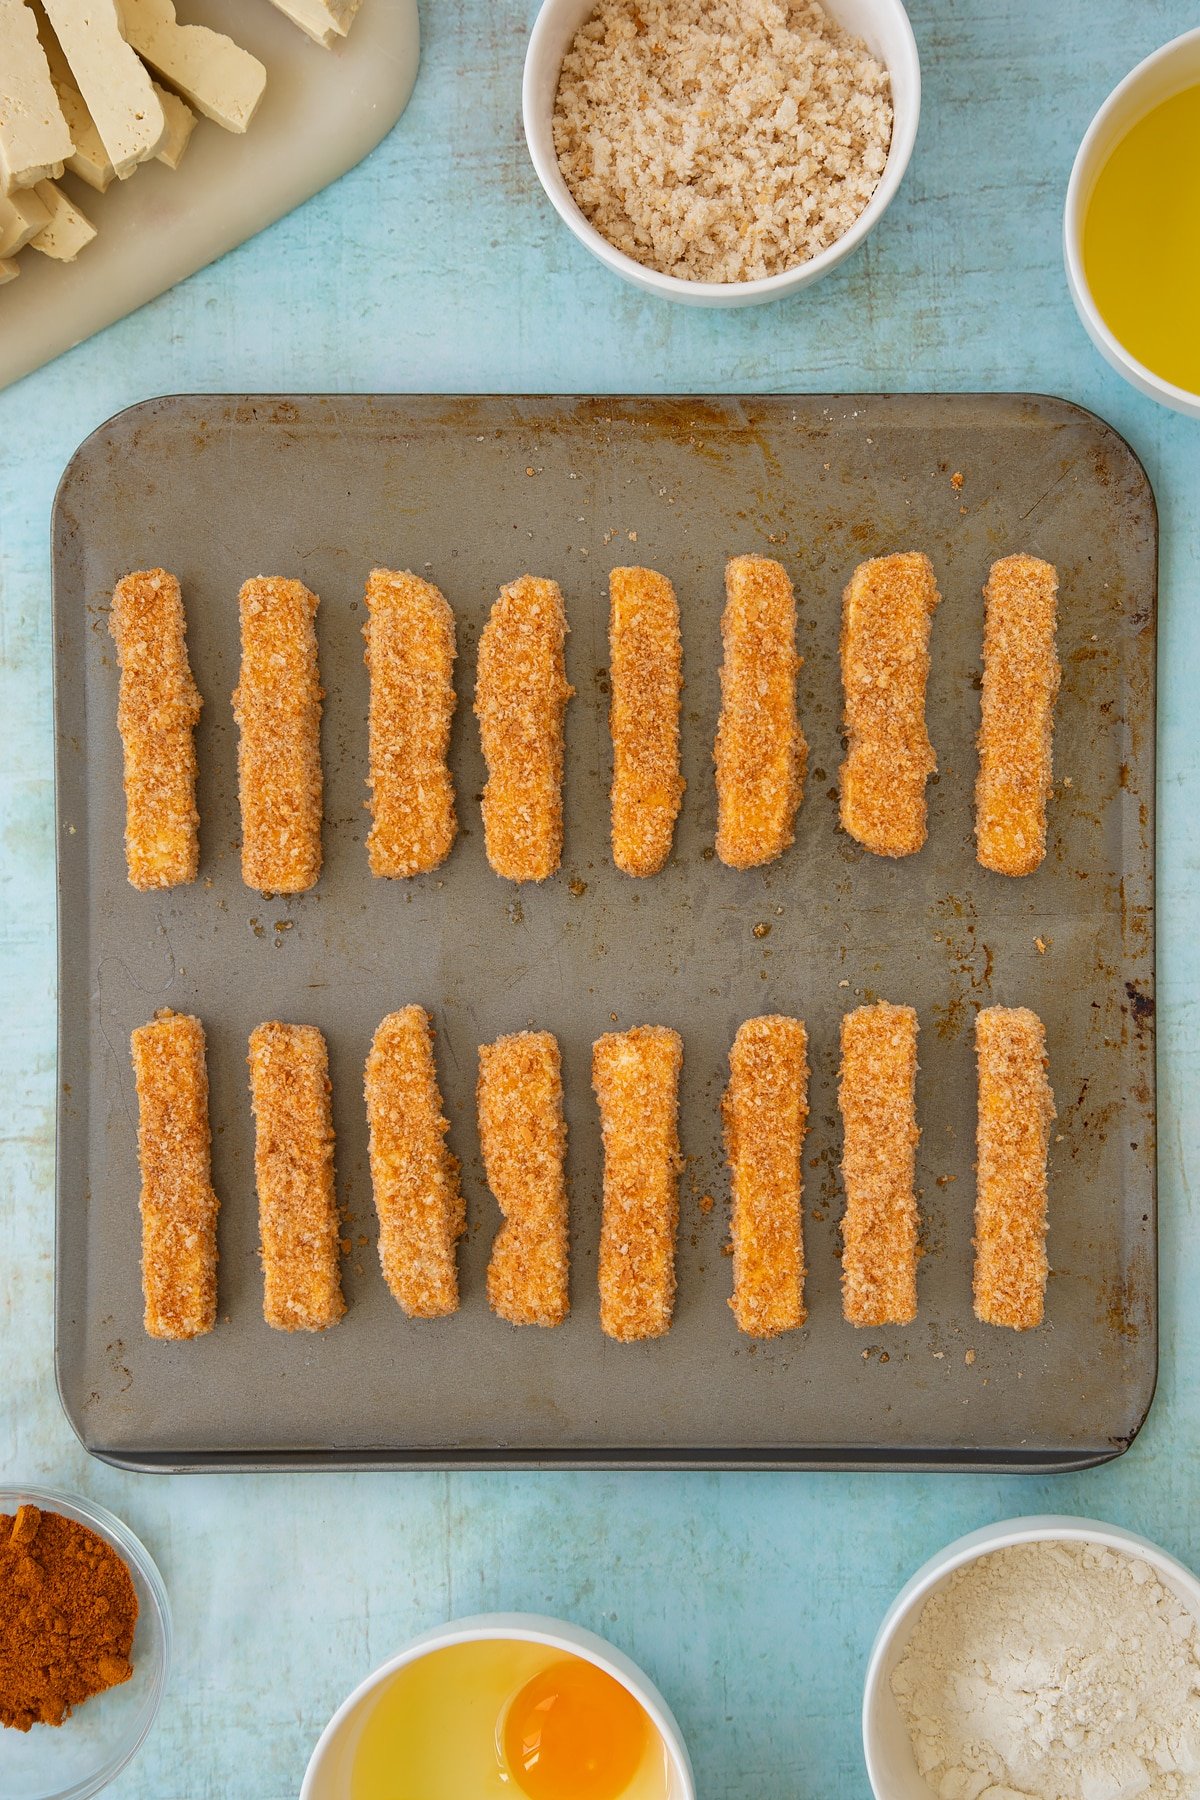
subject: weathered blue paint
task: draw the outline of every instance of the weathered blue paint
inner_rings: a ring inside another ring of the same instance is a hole
[[[1193,728],[1200,661],[1200,427],[1139,398],[1098,361],[1075,321],[1060,269],[1059,212],[1073,150],[1097,104],[1140,55],[1195,22],[1188,1],[915,0],[926,87],[922,130],[905,189],[867,248],[820,287],[773,308],[722,314],[668,308],[614,282],[563,231],[535,183],[521,144],[517,98],[529,0],[446,0],[424,7],[425,59],[415,98],[397,131],[357,172],[224,261],[0,398],[0,712],[5,742],[0,784],[0,957],[4,1021],[0,1047],[0,1477],[51,1480],[89,1492],[128,1518],[161,1560],[179,1627],[176,1674],[151,1744],[111,1792],[125,1800],[282,1800],[295,1793],[311,1741],[345,1689],[411,1633],[450,1614],[512,1606],[565,1614],[611,1635],[652,1670],[677,1708],[693,1749],[702,1800],[865,1800],[857,1713],[864,1660],[881,1610],[912,1566],[954,1534],[1010,1512],[1052,1509],[1098,1514],[1143,1531],[1200,1564],[1200,1272],[1194,1084],[1200,1071],[1200,962],[1191,897],[1200,855],[1200,739]],[[1159,497],[1163,529],[1160,860],[1163,1372],[1152,1421],[1128,1457],[1096,1473],[1050,1480],[852,1476],[455,1475],[226,1478],[129,1478],[90,1462],[76,1446],[55,1399],[51,1350],[54,1057],[54,906],[47,527],[55,480],[78,439],[120,405],[170,389],[735,390],[1028,387],[1065,394],[1113,420],[1145,460]]]

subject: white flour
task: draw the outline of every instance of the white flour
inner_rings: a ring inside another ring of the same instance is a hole
[[[1157,1800],[1200,1800],[1200,1635],[1194,1618],[1144,1562],[1085,1544],[1036,1543],[997,1551],[958,1571],[925,1605],[912,1638],[892,1677],[892,1689],[907,1725],[919,1769],[938,1800]]]

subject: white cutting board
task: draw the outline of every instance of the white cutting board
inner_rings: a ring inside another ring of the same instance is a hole
[[[139,306],[259,231],[358,163],[392,128],[408,101],[418,69],[419,32],[416,0],[365,0],[348,37],[329,50],[315,44],[267,0],[179,0],[179,20],[223,30],[265,63],[267,90],[246,134],[238,136],[201,117],[177,172],[151,160],[102,196],[68,173],[61,184],[97,227],[98,237],[69,265],[27,249],[19,254],[20,276],[0,288],[0,387],[6,386]]]

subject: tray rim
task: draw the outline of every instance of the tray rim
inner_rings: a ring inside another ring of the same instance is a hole
[[[100,1462],[128,1472],[145,1474],[354,1471],[540,1471],[809,1472],[1023,1474],[1071,1473],[1103,1465],[1124,1455],[1142,1432],[1155,1401],[1161,1368],[1158,1143],[1157,933],[1157,770],[1158,610],[1161,551],[1158,500],[1143,460],[1122,432],[1091,409],[1057,394],[1013,389],[913,390],[885,388],[836,392],[716,391],[581,394],[556,392],[450,392],[359,390],[167,392],[122,407],[86,434],[67,461],[52,500],[49,543],[53,645],[52,704],[54,739],[56,974],[54,1317],[53,1367],[59,1403],[81,1447]],[[596,1449],[361,1449],[349,1452],[330,1449],[195,1452],[118,1450],[92,1443],[67,1398],[61,1357],[64,1303],[61,1246],[66,1208],[63,1174],[64,1106],[60,1071],[66,1027],[63,881],[60,855],[64,760],[58,645],[62,599],[56,553],[67,486],[92,444],[120,423],[174,404],[391,401],[439,404],[459,400],[617,404],[676,403],[752,404],[764,401],[846,404],[863,401],[1032,402],[1087,422],[1118,443],[1142,479],[1149,508],[1153,555],[1147,612],[1154,643],[1147,684],[1148,734],[1144,756],[1152,801],[1148,823],[1149,947],[1145,980],[1152,1006],[1147,1019],[1154,1142],[1148,1168],[1153,1260],[1150,1276],[1149,1375],[1143,1408],[1128,1436],[1083,1450],[1026,1452],[971,1446],[870,1451],[869,1447],[749,1449],[744,1455],[699,1450]]]

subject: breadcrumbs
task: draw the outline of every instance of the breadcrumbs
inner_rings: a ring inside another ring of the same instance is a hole
[[[199,853],[194,732],[203,705],[190,668],[186,644],[186,623],[179,580],[158,568],[129,574],[116,585],[109,625],[121,665],[117,725],[123,742],[127,865],[130,884],[143,891],[194,881],[198,870]]]
[[[242,826],[242,874],[245,885],[266,893],[301,893],[313,887],[321,874],[323,784],[320,749],[320,724],[324,692],[320,685],[315,620],[319,599],[297,580],[261,577],[244,582],[239,597],[242,645],[239,684],[233,695],[234,716],[239,728],[238,770]]]
[[[151,1022],[132,1031],[131,1049],[139,1111],[138,1148],[140,1172],[145,1330],[156,1339],[189,1339],[211,1332],[216,1320],[217,1220],[219,1202],[212,1188],[205,1032],[199,1018],[162,1008]]]
[[[504,1218],[491,1252],[487,1281],[489,1302],[496,1315],[515,1325],[558,1326],[569,1311],[568,1204],[564,1168],[566,1145],[560,1053],[557,1041],[549,1032],[524,1031],[499,1038],[494,1044],[481,1046],[477,1096],[480,1140],[487,1181]]]
[[[917,1312],[916,1287],[918,1216],[914,1184],[916,1146],[919,1138],[915,1109],[918,1023],[914,1008],[881,1002],[854,1009],[842,1019],[839,1101],[844,1133],[842,1169],[846,1198],[843,1232],[842,1284],[844,1318],[858,1327],[911,1323]]]
[[[566,184],[587,220],[615,247],[647,267],[684,279],[734,283],[776,275],[807,261],[842,237],[868,204],[883,174],[891,142],[893,114],[888,73],[856,37],[834,24],[816,0],[602,0],[579,30],[563,61],[555,105],[554,146]]]
[[[671,581],[657,572],[641,568],[616,568],[610,572],[610,655],[611,689],[610,726],[613,743],[612,834],[614,864],[629,876],[644,877],[659,872],[667,860],[685,785],[679,766],[679,724],[682,657],[678,604]]]
[[[274,1329],[321,1331],[336,1323],[346,1312],[340,1277],[340,1237],[335,1192],[334,1143],[327,1047],[322,1033],[312,1026],[269,1021],[255,1028],[248,1041],[252,1107],[256,1129],[255,1165],[264,1284],[263,1318]]]
[[[730,1052],[730,1080],[722,1105],[726,1151],[731,1171],[732,1211],[731,1229],[734,1257],[732,1308],[741,1331],[763,1340],[805,1324],[801,1159],[807,1118],[807,1033],[801,1021],[782,1015],[768,1015],[747,1020],[739,1029]]]
[[[453,1315],[460,1301],[455,1247],[467,1224],[459,1177],[459,1164],[445,1142],[448,1131],[434,1060],[432,1022],[424,1009],[414,1003],[385,1017],[374,1035],[365,1071],[371,1177],[380,1227],[379,1254],[384,1277],[395,1300],[410,1318],[429,1319]]]
[[[599,1276],[601,1329],[612,1339],[629,1342],[663,1336],[671,1326],[676,1292],[676,1241],[679,1215],[678,1182],[682,1167],[678,1134],[678,1088],[683,1059],[683,1039],[669,1027],[641,1026],[626,1032],[603,1034],[593,1045],[593,1083],[600,1110],[604,1164]]]
[[[840,816],[843,829],[873,854],[899,858],[919,851],[927,837],[926,782],[938,765],[927,732],[925,710],[931,623],[940,598],[931,562],[923,553],[909,552],[871,559],[857,566],[844,592],[840,649],[847,753],[840,772]]]
[[[554,581],[526,575],[501,589],[479,641],[475,705],[488,777],[482,799],[486,855],[496,875],[519,882],[544,880],[556,871],[561,860],[563,833],[564,722],[567,704],[574,691],[566,679],[564,644],[568,629],[562,593]]]
[[[1042,1324],[1047,1276],[1047,1164],[1051,1124],[1057,1115],[1047,1073],[1045,1030],[1040,1018],[1029,1009],[994,1006],[980,1010],[975,1024],[978,1071],[978,1164],[975,1227],[974,1310],[980,1322],[1022,1330]]]
[[[456,641],[454,613],[437,587],[410,573],[375,568],[367,579],[365,598],[368,617],[363,629],[370,680],[369,747],[372,826],[366,841],[373,876],[404,877],[437,869],[449,854],[457,832],[454,786],[446,761],[456,700],[453,681]]]
[[[1034,872],[1044,860],[1046,845],[1046,806],[1052,790],[1053,711],[1061,676],[1056,650],[1057,575],[1053,565],[1029,555],[1013,555],[993,563],[985,591],[985,620],[976,812],[977,861],[986,868],[1013,878]]]
[[[796,679],[803,660],[796,654],[796,609],[791,581],[780,563],[760,556],[742,555],[726,564],[726,604],[722,618],[723,659],[720,676],[722,702],[714,751],[718,800],[717,855],[726,866],[743,870],[772,861],[792,844],[807,768],[807,744],[796,714]]]

